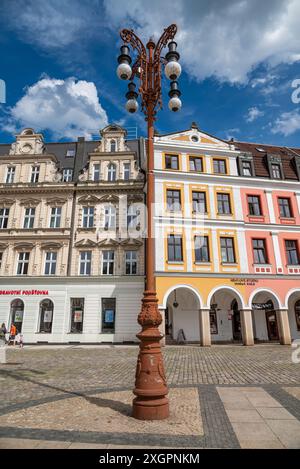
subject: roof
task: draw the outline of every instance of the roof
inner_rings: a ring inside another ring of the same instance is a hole
[[[231,141],[227,143],[234,144],[236,149],[245,152],[250,152],[253,156],[254,167],[256,176],[270,178],[267,161],[267,155],[275,155],[280,157],[282,163],[282,167],[285,179],[298,180],[298,176],[295,163],[295,157],[300,159],[300,148],[293,148],[257,143]]]

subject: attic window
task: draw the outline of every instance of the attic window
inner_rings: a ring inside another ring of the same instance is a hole
[[[193,135],[191,138],[192,141],[194,142],[198,142],[199,141],[199,137],[197,135]]]
[[[68,149],[66,152],[66,156],[67,158],[71,158],[75,156],[75,150],[73,149]]]
[[[265,150],[263,148],[257,147],[256,149],[257,151],[265,153]]]

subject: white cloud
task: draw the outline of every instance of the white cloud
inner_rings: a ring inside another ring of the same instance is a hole
[[[271,131],[274,134],[283,134],[284,136],[288,136],[300,130],[300,114],[298,110],[294,110],[292,111],[283,113],[276,119]]]
[[[108,124],[107,114],[100,104],[97,90],[93,82],[82,81],[77,81],[73,78],[62,80],[46,77],[26,89],[25,95],[18,101],[14,107],[10,109],[10,115],[2,126],[3,130],[10,132],[14,130],[18,130],[23,127],[31,127],[37,130],[49,130],[54,138],[60,139],[65,138],[75,139],[79,136],[91,137],[92,132],[103,127]]]
[[[138,34],[146,39],[154,33],[156,38],[169,23],[176,22],[179,28],[177,36],[178,48],[181,54],[185,70],[194,78],[198,80],[213,76],[222,81],[228,81],[234,83],[247,83],[248,75],[259,63],[266,62],[273,67],[282,62],[290,63],[299,59],[300,39],[299,29],[300,5],[299,0],[263,0],[204,0],[200,1],[188,0],[165,0],[162,7],[161,0],[153,0],[149,2],[142,2],[138,0],[132,0],[126,3],[122,0],[104,0],[105,8],[109,19],[108,23],[115,29],[119,27],[134,27]]]
[[[256,107],[254,106],[249,108],[246,116],[246,121],[248,122],[252,122],[258,118],[264,115],[264,112],[260,110]]]

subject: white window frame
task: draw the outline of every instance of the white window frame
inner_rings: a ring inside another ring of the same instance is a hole
[[[116,181],[117,171],[116,165],[114,163],[110,163],[108,166],[107,176],[107,180],[110,182],[112,182]]]
[[[49,251],[45,253],[45,264],[44,275],[56,275],[57,259],[57,251]],[[47,271],[47,265],[49,269],[49,270],[48,274]],[[54,270],[55,271],[53,273],[52,270]],[[46,258],[49,257],[48,259]]]
[[[35,207],[26,207],[25,210],[24,218],[23,229],[29,229],[34,228],[35,214]],[[32,226],[29,225],[33,224],[32,225]],[[28,214],[27,212],[28,210]]]
[[[38,165],[34,165],[33,167],[32,165],[31,172],[30,183],[38,183],[39,179],[40,171],[40,166]]]
[[[114,275],[115,265],[115,251],[111,250],[106,250],[102,252],[102,275]],[[110,268],[112,265],[112,273],[110,273]]]
[[[6,178],[6,182],[7,184],[11,184],[14,183],[15,173],[16,167],[14,166],[9,166],[7,167]]]
[[[71,182],[73,177],[73,169],[71,168],[64,168],[63,171],[63,182]]]
[[[115,229],[116,227],[116,207],[114,207],[113,205],[109,205],[104,207],[104,228],[107,229]]]
[[[92,228],[94,227],[94,223],[95,207],[91,206],[86,206],[81,210],[83,211],[82,222],[82,227],[85,228]]]
[[[4,229],[8,227],[9,215],[9,208],[3,207],[5,208],[1,208],[0,211],[4,210],[3,211],[2,216],[0,213],[0,229]],[[7,221],[7,225],[8,226],[4,227],[5,223],[6,220]]]
[[[28,275],[29,267],[30,256],[30,252],[26,251],[25,252],[21,251],[23,252],[19,252],[18,258],[17,269],[17,275]],[[27,271],[28,272],[24,273],[25,267],[27,264]],[[19,274],[19,265],[21,267],[21,271]]]
[[[93,165],[93,181],[97,182],[100,181],[100,171],[101,167],[99,163]]]
[[[84,276],[91,275],[92,270],[92,251],[88,250],[90,251],[80,251],[79,258],[79,275]],[[83,265],[83,273],[81,272],[81,268]]]
[[[125,254],[125,274],[128,275],[137,275],[138,273],[138,253],[136,250],[132,250],[130,251],[126,251]],[[129,267],[130,271],[128,274],[127,271],[127,264]],[[133,272],[133,268],[135,264],[135,272]]]
[[[51,207],[50,226],[50,228],[60,228],[61,223],[61,219],[62,207]]]
[[[130,180],[131,171],[131,167],[130,163],[124,163],[123,166],[123,176],[124,180]],[[125,176],[128,174],[128,177]]]

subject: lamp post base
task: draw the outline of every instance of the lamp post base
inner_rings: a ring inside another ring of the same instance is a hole
[[[142,309],[138,321],[142,326],[142,331],[137,336],[140,340],[140,347],[137,364],[135,386],[134,393],[137,397],[133,399],[133,417],[142,420],[161,420],[169,417],[169,402],[167,397],[168,391],[165,375],[162,355],[160,343],[161,338],[163,337],[158,328],[162,321],[162,318],[157,306],[157,300],[155,292],[145,291],[142,303]]]

